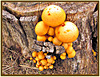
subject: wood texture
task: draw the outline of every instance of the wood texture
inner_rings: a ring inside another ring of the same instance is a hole
[[[98,7],[98,2],[3,2],[2,4],[3,8],[2,15],[2,30],[3,46],[8,48],[12,50],[21,52],[22,54],[25,58],[26,59],[31,56],[30,54],[30,50],[32,54],[32,51],[37,50],[39,51],[44,49],[44,51],[52,49],[55,53],[57,50],[57,52],[61,51],[63,52],[65,51],[63,47],[53,45],[52,43],[45,45],[44,44],[48,42],[40,42],[36,41],[36,35],[34,29],[38,21],[41,21],[41,15],[44,8],[49,5],[54,4],[59,6],[63,8],[66,13],[66,20],[69,21],[70,21],[76,24],[79,30],[79,36],[77,40],[73,42],[73,46],[76,52],[76,56],[72,59],[69,59],[67,56],[66,60],[62,61],[58,59],[55,65],[55,69],[51,71],[49,69],[49,72],[45,71],[44,72],[48,74],[50,74],[54,72],[54,74],[82,74],[86,75],[88,74],[93,75],[97,75],[98,73],[98,60],[93,56],[92,49],[93,49],[97,52],[97,56],[98,58],[98,53],[97,49],[98,49],[97,43],[98,43],[97,37],[98,33],[97,30],[98,26],[98,10],[97,5]],[[3,51],[4,53],[6,52],[4,51]],[[42,74],[44,74],[43,71]],[[57,70],[58,72],[55,71]],[[19,74],[21,74],[20,72]],[[23,72],[22,74],[24,74]],[[28,74],[30,74],[29,72]],[[33,72],[32,74],[34,74]]]

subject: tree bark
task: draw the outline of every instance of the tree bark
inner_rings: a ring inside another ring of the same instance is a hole
[[[67,57],[62,63],[63,67],[65,68],[63,72],[62,73],[58,72],[57,74],[83,74],[88,75],[86,74],[93,75],[97,75],[98,73],[98,62],[97,58],[96,61],[95,58],[92,53],[92,50],[94,50],[97,52],[97,56],[98,58],[98,45],[97,47],[98,40],[98,36],[97,38],[98,32],[97,33],[98,23],[98,2],[2,2],[3,9],[2,10],[2,39],[3,45],[1,45],[13,50],[21,52],[22,52],[22,54],[26,59],[31,56],[29,53],[35,50],[38,51],[51,51],[56,54],[60,54],[66,50],[62,47],[64,46],[56,46],[53,44],[49,42],[40,42],[36,41],[36,35],[34,29],[37,23],[37,22],[41,21],[41,15],[44,8],[49,5],[54,4],[59,6],[63,8],[66,14],[66,21],[70,21],[76,24],[79,30],[79,37],[73,42],[73,46],[76,52],[76,56],[72,59],[70,59]],[[59,62],[55,64],[55,68],[58,69],[56,66],[60,63]],[[55,71],[54,69],[53,72]],[[60,67],[59,65],[58,67]],[[63,71],[63,68],[62,69]]]

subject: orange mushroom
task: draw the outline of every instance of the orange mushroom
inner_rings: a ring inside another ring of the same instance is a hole
[[[53,65],[50,65],[49,68],[52,69],[53,69]]]
[[[48,64],[49,63],[53,63],[54,60],[52,56],[50,59],[47,59]]]
[[[62,45],[65,49],[65,51],[68,47],[68,44],[67,43],[63,43]]]
[[[65,11],[60,7],[55,5],[51,5],[47,7],[43,10],[42,15],[41,17],[44,23],[50,26],[54,27],[58,26],[64,22],[66,18],[66,16]]]
[[[49,36],[51,37],[48,37],[48,41],[52,42],[53,41],[53,37]]]
[[[32,56],[35,57],[37,56],[37,52],[35,51],[33,51]]]
[[[42,65],[46,65],[47,64],[47,60],[45,59],[44,59],[40,61]]]
[[[40,23],[39,21],[35,27],[35,33],[38,35],[44,35],[48,32],[49,26],[47,25],[42,21],[40,21]]]
[[[44,54],[38,54],[38,58],[40,59],[44,59],[45,58]]]
[[[45,36],[41,36],[37,35],[37,41],[45,41],[47,37]]]
[[[61,41],[56,38],[58,37],[54,37],[53,42],[53,44],[57,45],[61,45],[63,43]]]
[[[44,67],[43,66],[39,66],[39,70],[42,71],[44,70]]]
[[[49,35],[53,36],[54,34],[54,28],[50,27],[48,31],[48,35]]]
[[[73,49],[72,45],[71,47],[70,45],[66,50],[67,54],[68,54],[72,53]]]
[[[68,42],[66,43],[71,42],[72,42],[76,40],[78,38],[79,32],[79,31],[76,25],[73,23],[69,21],[67,21],[65,22],[59,26],[57,28],[56,26],[55,32],[56,36],[58,39],[59,40],[62,42]]]
[[[68,57],[71,58],[75,57],[76,53],[74,49],[72,52],[73,53],[68,54]]]

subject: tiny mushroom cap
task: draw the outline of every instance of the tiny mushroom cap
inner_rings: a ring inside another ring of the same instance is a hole
[[[48,38],[47,37],[42,35],[43,36],[37,35],[37,41],[44,41]]]
[[[44,53],[45,57],[47,54],[48,53]]]
[[[50,59],[47,59],[48,64],[49,63],[53,63],[54,60],[52,56]]]
[[[68,48],[68,44],[67,43],[63,43],[62,46],[64,46],[65,50]]]
[[[61,45],[62,43],[60,40],[59,41],[57,37],[54,37],[53,42],[53,44],[57,45]]]
[[[49,36],[51,37],[48,37],[48,41],[52,42],[53,41],[53,37]]]
[[[36,67],[39,68],[39,66],[40,65],[36,64]]]
[[[38,52],[38,54],[43,54],[43,51],[39,51],[41,52]]]
[[[54,28],[50,27],[48,31],[48,35],[49,35],[53,36],[54,34]]]
[[[41,60],[41,64],[44,65],[48,64],[47,63],[47,61],[48,60],[45,59]]]
[[[66,52],[64,52],[61,54],[66,56]]]
[[[32,57],[36,57],[37,56],[37,52],[35,50],[34,52],[33,50]]]
[[[56,56],[53,56],[53,59],[56,60]]]
[[[43,66],[39,66],[39,70],[42,71],[44,70],[44,67]]]
[[[44,35],[48,32],[49,26],[47,25],[42,21],[40,21],[40,23],[39,21],[35,27],[35,33],[38,35]]]
[[[56,63],[55,62],[54,60],[52,64]]]
[[[45,58],[44,54],[38,54],[38,58],[40,59],[44,59]]]
[[[66,55],[62,55],[61,53],[60,57],[62,60],[66,59]]]
[[[72,53],[73,49],[72,45],[71,47],[70,45],[66,50],[67,54],[68,54]]]
[[[30,61],[31,60],[34,58],[30,57]]]
[[[44,69],[48,69],[48,65],[47,67],[45,64]]]
[[[50,65],[49,68],[52,69],[53,69],[53,65]]]
[[[74,49],[72,52],[73,53],[68,54],[68,57],[71,58],[75,57],[76,53]]]
[[[33,60],[34,63],[36,63],[36,60]]]

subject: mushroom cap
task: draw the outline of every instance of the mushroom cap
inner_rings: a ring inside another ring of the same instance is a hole
[[[49,68],[52,69],[53,69],[53,65],[50,65]]]
[[[50,26],[55,27],[61,24],[65,21],[66,17],[65,11],[60,7],[56,5],[51,5],[47,7],[43,10],[42,15],[42,17],[41,17],[44,23],[45,23]]]
[[[56,60],[56,56],[53,56],[53,59]]]
[[[36,60],[33,60],[34,63],[36,63]]]
[[[53,63],[54,60],[52,56],[50,59],[47,59],[48,64],[49,63]]]
[[[62,45],[65,49],[65,51],[68,47],[68,44],[67,43],[63,43]]]
[[[53,44],[57,45],[61,45],[62,43],[60,40],[59,41],[57,37],[54,37],[53,40]]]
[[[72,46],[68,46],[68,48],[66,50],[67,54],[68,54],[72,53],[73,49],[73,47]]]
[[[72,52],[73,53],[68,54],[68,57],[71,58],[75,57],[76,53],[74,49]]]
[[[37,52],[35,50],[34,52],[33,50],[32,57],[36,57],[37,56]]]
[[[79,33],[79,31],[76,25],[73,23],[69,21],[67,21],[65,22],[59,26],[57,28],[56,26],[55,32],[56,36],[60,41],[65,42],[71,42],[75,41],[78,37]]]
[[[46,40],[46,36],[42,35],[37,35],[37,41],[45,41]]]
[[[37,55],[35,59],[37,61],[39,61],[40,60]]]
[[[53,41],[53,37],[49,36],[51,37],[48,37],[48,41],[51,41],[49,42]]]
[[[49,35],[53,36],[55,31],[54,32],[54,28],[50,27],[49,26],[48,35]]]
[[[42,71],[44,70],[44,67],[43,66],[39,66],[39,70]]]
[[[40,21],[40,23],[39,21],[35,27],[35,33],[38,35],[44,35],[48,32],[49,26],[47,25],[42,21]]]
[[[44,59],[45,58],[44,54],[38,54],[38,58],[40,59]]]
[[[47,60],[43,59],[42,61],[41,59],[41,64],[44,65],[46,65],[47,64]]]
[[[48,69],[48,65],[47,67],[45,64],[44,69]]]
[[[66,55],[62,55],[61,53],[60,57],[62,60],[66,59]]]
[[[66,57],[66,52],[64,52],[60,55],[65,55]]]

